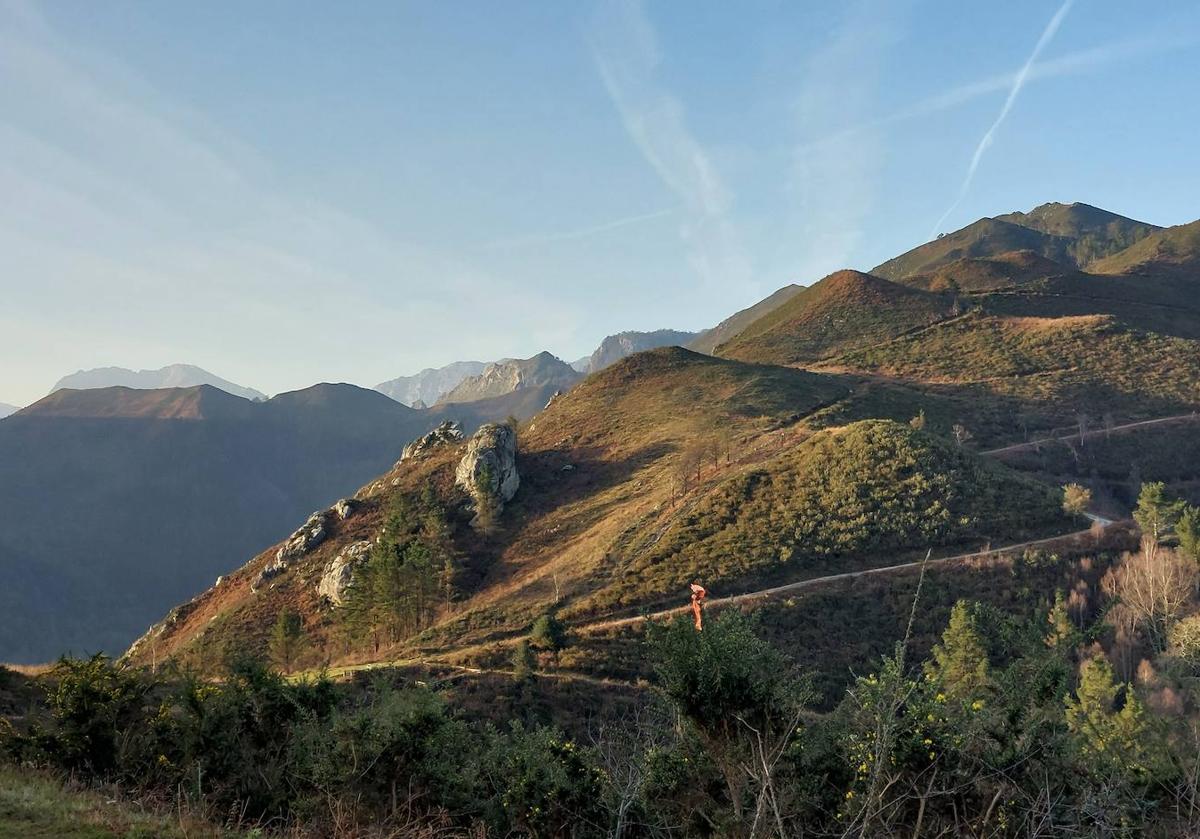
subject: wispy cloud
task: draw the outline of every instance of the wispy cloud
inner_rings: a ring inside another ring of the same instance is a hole
[[[889,47],[898,40],[904,4],[859,0],[845,5],[842,21],[820,47],[808,53],[795,103],[794,145],[785,183],[791,209],[786,228],[775,237],[780,244],[771,262],[777,266],[775,284],[792,278],[807,283],[850,263],[864,237],[864,222],[873,208],[886,149],[879,131],[871,127],[843,137],[839,143],[815,143],[811,138],[825,135],[833,126],[864,123],[877,108],[877,91],[883,61]]]
[[[1200,38],[1191,33],[1156,33],[1068,53],[1053,59],[1039,61],[1030,67],[1025,83],[1094,71],[1118,62],[1200,45]],[[949,110],[1012,88],[1018,74],[1018,70],[962,84],[920,100],[890,113],[846,125],[805,143],[802,150],[822,145],[842,142],[854,134],[883,128]]]
[[[660,179],[681,201],[681,232],[691,264],[705,284],[727,288],[750,284],[751,272],[729,214],[731,195],[706,149],[689,128],[683,105],[656,77],[661,58],[655,33],[638,0],[614,0],[603,3],[596,16],[592,36],[593,53],[601,80],[618,113],[627,134]]]
[[[182,360],[208,366],[266,390],[307,385],[316,380],[355,380],[369,385],[412,367],[448,362],[452,353],[467,356],[533,351],[573,339],[580,312],[540,295],[496,318],[493,300],[523,298],[518,285],[453,255],[415,244],[369,217],[276,185],[281,179],[265,156],[170,99],[112,57],[81,49],[50,28],[32,4],[0,0],[0,195],[0,276],[5,277],[5,306],[0,308],[0,357],[24,359],[19,370],[5,369],[6,395],[27,400],[35,398],[66,370],[103,364],[149,367]]]
[[[995,134],[1009,114],[1041,53],[1054,37],[1073,4],[1074,0],[1065,0],[1045,27],[1025,63],[1013,79],[1009,92],[998,115],[979,141],[972,157],[957,197],[937,221],[931,231],[930,238],[936,236],[945,221],[960,204],[968,192],[984,154],[994,141]]]
[[[678,213],[677,209],[663,209],[653,212],[639,214],[573,230],[543,233],[537,233],[501,239],[491,243],[489,247],[498,249],[529,246],[585,239],[623,228],[670,217]]]

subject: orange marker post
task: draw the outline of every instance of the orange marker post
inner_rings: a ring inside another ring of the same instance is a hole
[[[693,616],[696,631],[703,631],[703,612],[702,601],[706,598],[707,594],[706,589],[702,586],[694,582],[690,584],[691,594],[691,609]]]

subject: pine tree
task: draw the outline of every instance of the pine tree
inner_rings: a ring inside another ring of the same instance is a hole
[[[1106,658],[1099,657],[1084,662],[1080,667],[1079,680],[1075,698],[1067,697],[1065,718],[1068,729],[1074,736],[1081,759],[1081,767],[1090,774],[1122,778],[1141,777],[1150,772],[1155,755],[1144,708],[1133,692],[1131,686],[1118,684],[1115,680],[1113,669]],[[1118,698],[1125,700],[1118,710]]]
[[[533,625],[530,635],[530,643],[536,649],[552,651],[557,650],[563,646],[564,638],[564,629],[560,621],[552,614],[540,616]]]
[[[1178,539],[1180,552],[1191,561],[1200,563],[1200,508],[1189,505],[1185,505],[1182,509],[1175,527],[1176,535]]]
[[[960,600],[953,607],[948,625],[942,636],[942,642],[932,650],[933,661],[926,665],[930,676],[939,681],[947,695],[960,699],[965,699],[979,695],[985,691],[990,681],[988,660],[983,640],[978,631],[968,601]]]
[[[1069,652],[1077,645],[1079,638],[1079,632],[1070,617],[1063,591],[1059,590],[1055,594],[1055,602],[1048,615],[1047,620],[1051,628],[1045,640],[1048,647],[1064,652]]]
[[[301,615],[293,609],[286,609],[279,612],[269,639],[269,649],[272,660],[284,672],[290,671],[304,647],[304,630]]]
[[[522,640],[515,646],[513,657],[513,679],[519,682],[530,679],[537,666],[537,659],[528,641]]]
[[[1142,484],[1134,517],[1143,534],[1157,542],[1161,541],[1172,532],[1181,512],[1181,503],[1168,499],[1165,486],[1162,482],[1150,482]]]

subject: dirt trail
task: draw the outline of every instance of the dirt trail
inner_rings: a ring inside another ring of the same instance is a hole
[[[983,455],[991,456],[1026,450],[1050,443],[1073,439],[1089,439],[1097,436],[1123,432],[1144,427],[1184,422],[1194,422],[1200,420],[1200,415],[1194,412],[1187,414],[1177,415],[1117,425],[1110,428],[1100,428],[1084,432],[1082,435],[1076,432],[1056,437],[1047,437],[1027,442],[979,452]]]
[[[919,560],[903,563],[817,577],[735,595],[707,599],[707,607],[735,605],[765,599],[811,587],[838,581],[919,568],[925,560]],[[1088,529],[1004,546],[996,548],[928,560],[927,567],[935,567],[959,561],[989,557],[1075,538],[1085,537],[1092,532]],[[665,618],[690,611],[687,605],[660,610],[643,615],[600,621],[571,627],[576,632],[591,632],[636,624],[648,619],[652,620]],[[1100,520],[1102,526],[1107,520]]]

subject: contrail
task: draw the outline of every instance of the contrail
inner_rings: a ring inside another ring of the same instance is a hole
[[[998,116],[978,143],[957,198],[938,220],[931,231],[930,238],[934,238],[943,224],[949,216],[959,205],[968,192],[984,152],[992,144],[995,133],[1006,118],[1014,104],[1040,54],[1053,38],[1073,4],[1074,0],[1065,0],[1046,26],[1029,57],[1014,79],[1008,95]]]

